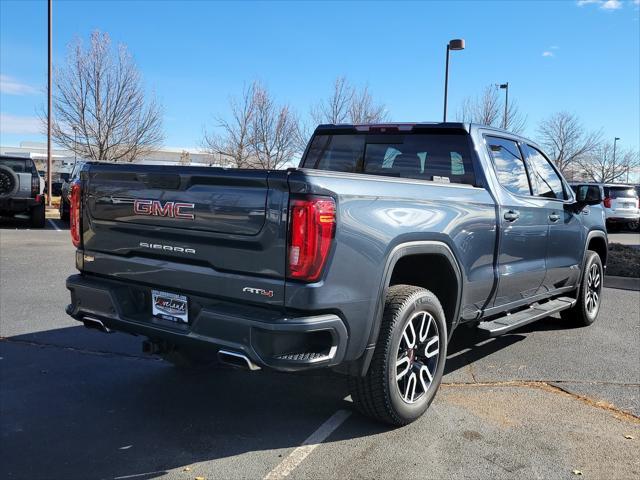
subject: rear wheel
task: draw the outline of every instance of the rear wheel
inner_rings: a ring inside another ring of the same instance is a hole
[[[636,231],[638,230],[640,226],[640,222],[636,220],[632,221],[627,223],[627,228],[632,231]]]
[[[604,272],[602,262],[598,254],[588,249],[582,281],[578,293],[578,299],[576,305],[570,309],[561,312],[561,318],[569,321],[573,323],[577,326],[588,326],[595,322],[600,308],[604,278]]]
[[[357,409],[366,415],[380,421],[397,426],[405,425],[417,419],[426,411],[433,399],[442,379],[447,347],[447,329],[443,310],[436,296],[426,289],[407,285],[395,285],[390,288],[386,300],[382,322],[373,358],[366,377],[350,377],[350,389],[352,398]]]
[[[30,222],[31,227],[36,228],[44,228],[45,224],[45,204],[39,204],[31,209]]]

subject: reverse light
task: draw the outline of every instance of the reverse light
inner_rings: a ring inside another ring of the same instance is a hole
[[[612,204],[611,202],[611,198],[609,197],[605,197],[603,201],[604,207],[607,208],[611,208]]]
[[[81,247],[82,242],[81,233],[81,186],[78,180],[71,185],[70,192],[70,230],[72,242],[75,247]]]
[[[288,277],[292,279],[313,282],[319,279],[329,254],[331,245],[335,232],[336,209],[334,200],[329,197],[308,197],[301,199],[292,199],[290,205],[290,223],[288,255]]]

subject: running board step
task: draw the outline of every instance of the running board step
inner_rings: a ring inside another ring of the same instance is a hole
[[[523,326],[572,307],[576,303],[576,299],[568,297],[560,297],[543,303],[535,303],[528,308],[514,313],[509,313],[503,316],[493,320],[479,323],[478,329],[487,333],[491,338],[511,331]]]

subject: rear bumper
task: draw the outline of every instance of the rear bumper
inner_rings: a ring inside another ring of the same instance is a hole
[[[36,206],[41,204],[42,202],[35,198],[28,197],[26,198],[8,198],[0,199],[0,212],[5,213],[17,213],[24,212]]]
[[[68,277],[66,284],[71,293],[71,303],[67,308],[67,313],[80,322],[86,318],[99,320],[110,329],[122,331],[174,344],[182,348],[193,348],[230,351],[244,354],[257,365],[283,371],[292,371],[335,366],[343,362],[348,338],[347,330],[342,320],[336,314],[323,314],[307,316],[284,316],[281,311],[189,295],[190,325],[180,325],[151,316],[150,287],[78,274]]]
[[[606,216],[606,221],[611,222],[623,222],[638,221],[640,218],[640,213],[638,210],[632,211],[610,211],[610,210],[606,212],[605,218]]]

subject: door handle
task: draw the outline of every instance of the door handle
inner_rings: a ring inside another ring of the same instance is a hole
[[[517,211],[513,210],[509,210],[504,213],[504,219],[509,222],[512,222],[516,220],[520,217],[520,213]]]
[[[548,217],[551,222],[556,222],[560,219],[560,215],[553,213],[548,216],[550,217]]]

